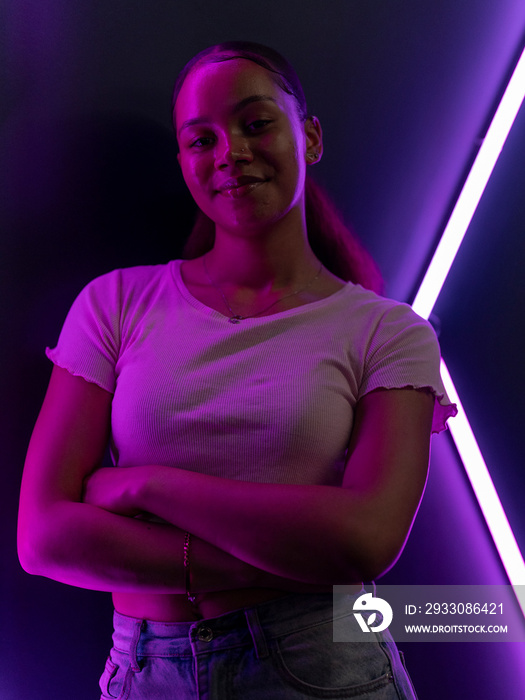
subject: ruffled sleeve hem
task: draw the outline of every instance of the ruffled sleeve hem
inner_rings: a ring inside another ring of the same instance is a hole
[[[448,428],[447,421],[457,415],[458,411],[456,404],[452,403],[449,399],[444,390],[440,391],[430,385],[402,384],[404,385],[394,384],[388,385],[384,384],[376,387],[371,390],[384,389],[388,390],[395,389],[412,389],[418,391],[424,391],[433,395],[434,399],[434,406],[431,433],[440,433]]]
[[[457,415],[458,411],[456,404],[450,402],[448,398],[445,394],[439,394],[430,388],[434,396],[434,409],[432,425],[432,433],[439,433],[448,428],[447,421]]]
[[[69,372],[71,375],[80,377],[89,382],[95,384],[106,391],[113,394],[115,390],[113,379],[109,377],[107,381],[102,380],[86,368],[75,368],[70,364],[61,360],[58,356],[59,355],[59,351],[57,347],[54,348],[46,347],[45,352],[46,356],[55,365]]]

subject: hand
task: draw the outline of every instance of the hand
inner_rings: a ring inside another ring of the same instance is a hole
[[[141,488],[147,475],[147,467],[134,467],[122,468],[110,467],[97,469],[84,480],[83,493],[82,498],[83,502],[123,516],[134,517],[144,512],[140,506],[139,499]]]

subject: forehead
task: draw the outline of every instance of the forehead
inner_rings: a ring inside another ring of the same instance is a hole
[[[177,126],[184,120],[203,116],[210,116],[223,110],[233,110],[247,98],[255,96],[269,97],[282,109],[286,111],[294,109],[294,98],[283,91],[274,80],[271,72],[250,60],[241,58],[236,58],[216,63],[200,63],[189,74],[183,84],[176,101],[174,112]]]

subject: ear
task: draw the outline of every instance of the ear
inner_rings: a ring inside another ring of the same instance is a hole
[[[304,125],[306,140],[306,157],[307,163],[312,164],[317,162],[321,159],[323,151],[322,132],[321,126],[319,120],[314,116],[309,116],[306,120]]]
[[[180,167],[181,156],[180,152],[180,150],[177,154],[177,160],[179,164]]]

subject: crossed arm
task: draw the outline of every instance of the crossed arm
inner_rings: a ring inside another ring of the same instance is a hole
[[[98,469],[108,437],[112,394],[56,367],[29,446],[22,484],[19,523],[19,557],[25,570],[81,587],[115,591],[166,593],[183,593],[182,545],[184,529],[192,533],[199,562],[196,590],[209,591],[258,586],[298,590],[327,584],[355,582],[375,578],[389,568],[399,555],[410,530],[426,482],[433,397],[426,393],[407,389],[371,392],[358,403],[343,487],[259,484],[221,479],[175,468],[151,465],[121,469]],[[158,516],[171,524],[152,523],[132,517],[144,511]]]

